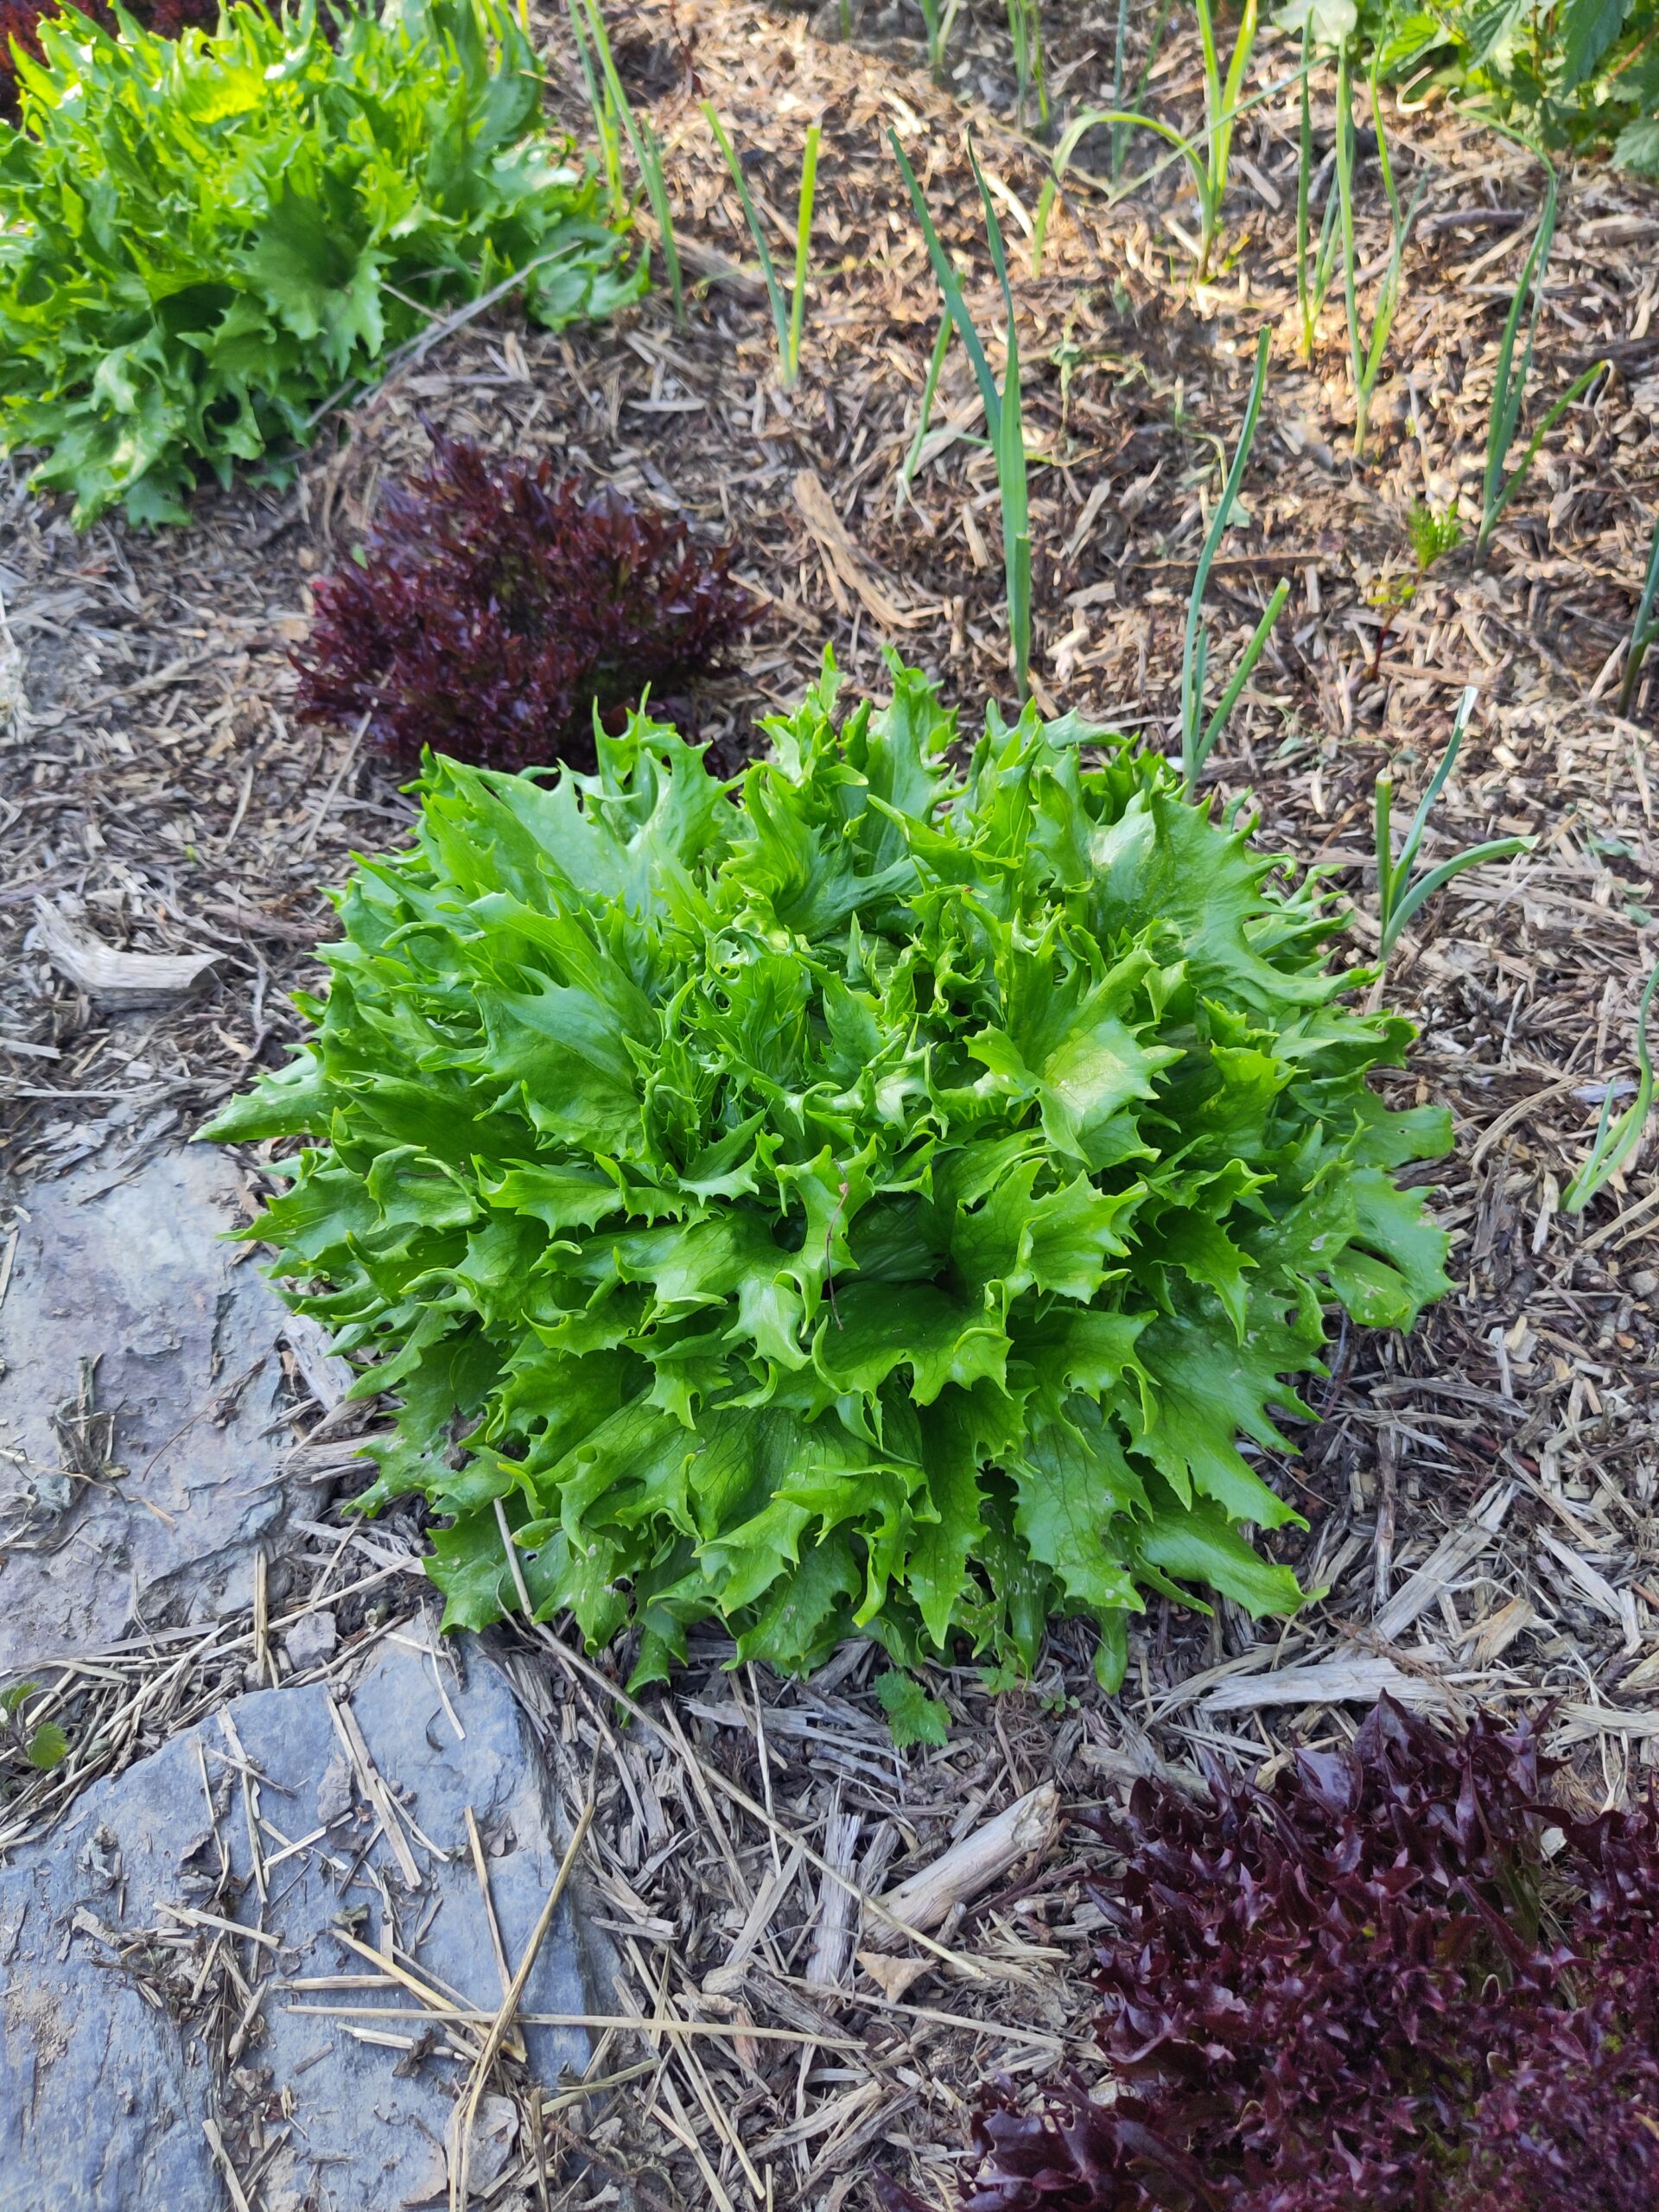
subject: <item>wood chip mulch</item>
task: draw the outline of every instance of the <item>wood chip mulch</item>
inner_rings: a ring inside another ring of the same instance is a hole
[[[305,980],[351,852],[397,840],[410,804],[347,734],[296,723],[287,650],[305,631],[309,579],[347,555],[385,485],[420,463],[429,426],[568,464],[734,539],[764,607],[740,671],[702,700],[701,732],[728,766],[754,748],[753,719],[795,699],[830,640],[852,690],[880,691],[889,648],[941,675],[968,719],[1007,688],[995,473],[967,364],[954,348],[909,499],[897,497],[939,304],[885,133],[906,144],[986,330],[1001,327],[966,149],[969,121],[1009,235],[1028,384],[1039,698],[1172,739],[1185,588],[1241,416],[1256,328],[1279,333],[1262,434],[1211,601],[1217,670],[1234,658],[1281,573],[1293,594],[1211,772],[1224,797],[1249,788],[1276,849],[1340,867],[1357,902],[1355,961],[1376,943],[1369,803],[1381,767],[1414,798],[1471,682],[1480,702],[1426,853],[1524,831],[1533,852],[1464,878],[1425,912],[1390,967],[1389,995],[1423,1031],[1397,1090],[1452,1107],[1459,1139],[1440,1199],[1459,1287],[1408,1338],[1344,1332],[1296,1457],[1270,1468],[1308,1522],[1270,1541],[1324,1597],[1288,1625],[1149,1606],[1117,1699],[1094,1686],[1088,1637],[1061,1626],[1032,1686],[993,1698],[970,1668],[937,1675],[954,1728],[944,1749],[895,1752],[858,1646],[802,1686],[727,1667],[730,1648],[699,1643],[683,1679],[630,1717],[576,1654],[504,1630],[500,1639],[574,1804],[597,1789],[595,1877],[622,1967],[617,2004],[650,2028],[607,2032],[598,2070],[652,2063],[612,2095],[561,2105],[494,2202],[840,2208],[882,2166],[943,2205],[982,2076],[1093,2068],[1088,1980],[1098,1847],[1068,1817],[1146,1772],[1192,1779],[1202,1748],[1269,1771],[1297,1745],[1344,1738],[1380,1688],[1431,1710],[1542,1709],[1584,1804],[1622,1802],[1659,1760],[1659,1446],[1655,1440],[1659,1201],[1654,1141],[1581,1218],[1559,1211],[1609,1084],[1629,1096],[1635,1000],[1656,957],[1655,662],[1624,720],[1614,709],[1659,483],[1659,200],[1596,164],[1566,176],[1529,419],[1594,359],[1613,370],[1550,437],[1484,563],[1452,552],[1388,625],[1377,602],[1409,563],[1407,512],[1477,496],[1497,339],[1541,193],[1521,152],[1442,106],[1392,118],[1400,169],[1428,181],[1367,464],[1354,466],[1339,301],[1307,369],[1294,358],[1296,110],[1287,92],[1239,124],[1224,274],[1195,289],[1180,238],[1192,219],[1174,170],[1122,199],[1079,181],[1055,210],[1040,277],[1028,271],[1043,155],[1014,127],[1000,10],[964,20],[950,93],[931,83],[896,10],[855,24],[766,14],[749,0],[642,0],[614,25],[621,67],[664,142],[678,226],[702,270],[749,258],[741,214],[697,105],[711,98],[734,132],[782,254],[809,121],[825,132],[802,382],[780,392],[768,310],[753,280],[707,283],[680,329],[659,296],[611,327],[546,337],[500,318],[461,332],[333,425],[288,491],[204,495],[192,528],[151,538],[109,524],[79,536],[11,476],[0,529],[0,591],[24,661],[32,725],[0,755],[0,1063],[8,1108],[0,1162],[10,1197],[94,1151],[118,1164],[195,1122],[297,1033],[285,994]],[[222,957],[186,1001],[115,1014],[66,981],[35,934],[41,900],[114,950]],[[1115,6],[1052,26],[1048,70],[1065,113],[1108,99]],[[924,1946],[889,1940],[876,1899],[956,1848]],[[1173,40],[1154,77],[1162,112],[1197,114],[1197,42]],[[1363,256],[1382,251],[1386,209],[1374,162],[1364,168]],[[1022,1800],[1006,1861],[987,1829]],[[1284,73],[1286,48],[1263,43],[1257,79]]]

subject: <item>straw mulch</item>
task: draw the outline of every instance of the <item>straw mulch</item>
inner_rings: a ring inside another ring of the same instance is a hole
[[[541,454],[734,537],[763,607],[740,672],[703,699],[702,731],[729,766],[754,747],[753,717],[797,696],[830,639],[853,690],[880,690],[889,649],[939,672],[968,713],[1007,690],[995,473],[959,348],[908,500],[896,496],[939,305],[885,134],[906,143],[987,332],[1001,327],[965,143],[969,119],[1014,250],[1033,470],[1039,697],[1169,734],[1186,589],[1263,321],[1278,332],[1274,375],[1238,528],[1211,584],[1217,668],[1237,652],[1281,574],[1292,600],[1211,770],[1222,796],[1249,789],[1277,848],[1347,871],[1358,957],[1376,941],[1368,809],[1376,772],[1421,789],[1469,682],[1480,702],[1427,851],[1526,831],[1530,855],[1463,879],[1426,912],[1391,965],[1390,993],[1424,1033],[1398,1087],[1453,1109],[1459,1139],[1440,1202],[1460,1286],[1408,1340],[1344,1333],[1297,1457],[1271,1468],[1307,1520],[1273,1541],[1323,1597],[1288,1626],[1150,1606],[1119,1699],[1094,1687],[1087,1637],[1060,1629],[1033,1685],[994,1699],[969,1668],[936,1678],[954,1723],[945,1748],[895,1753],[856,1646],[804,1686],[728,1669],[729,1648],[699,1643],[684,1677],[632,1717],[556,1638],[499,1636],[575,1808],[594,1799],[591,1874],[619,1951],[618,2008],[647,2024],[604,2032],[589,2096],[518,2085],[525,2146],[491,2202],[840,2207],[880,2165],[942,2203],[981,2078],[1090,2066],[1090,1840],[1064,1818],[1146,1771],[1190,1778],[1200,1745],[1268,1770],[1295,1745],[1344,1736],[1379,1688],[1452,1716],[1473,1702],[1549,1710],[1573,1795],[1599,1804],[1638,1789],[1659,1727],[1655,1397],[1659,1191],[1649,1148],[1580,1220],[1558,1210],[1609,1084],[1628,1095],[1634,1001],[1656,953],[1651,677],[1625,721],[1612,706],[1654,509],[1659,384],[1653,199],[1596,166],[1566,179],[1529,419],[1592,359],[1613,372],[1552,435],[1483,565],[1456,551],[1386,625],[1382,587],[1408,567],[1408,508],[1467,498],[1481,464],[1497,340],[1541,194],[1538,173],[1514,148],[1441,108],[1389,118],[1401,171],[1429,179],[1367,465],[1354,467],[1338,303],[1308,370],[1293,353],[1295,107],[1286,92],[1239,127],[1225,274],[1195,291],[1181,239],[1192,218],[1173,169],[1122,200],[1079,181],[1056,210],[1039,278],[1025,251],[1043,162],[1012,124],[1000,10],[965,24],[950,96],[928,80],[896,10],[855,27],[703,0],[649,0],[616,26],[624,75],[664,140],[679,229],[704,282],[682,330],[659,296],[616,326],[548,339],[499,321],[461,330],[331,428],[289,493],[203,497],[194,526],[151,541],[110,526],[81,537],[16,488],[7,506],[0,585],[29,664],[34,734],[0,757],[7,868],[0,1005],[11,1191],[101,1147],[117,1165],[194,1121],[296,1032],[283,993],[303,979],[350,851],[397,839],[409,805],[347,734],[296,725],[286,651],[304,631],[308,579],[346,556],[385,484],[419,463],[429,426]],[[4,1808],[9,1833],[240,1684],[257,1624],[243,1620],[62,1681],[70,1729],[99,1750]],[[825,131],[803,378],[785,395],[734,197],[697,107],[707,96],[729,122],[783,251],[808,121]],[[181,1007],[110,1018],[23,944],[41,898],[116,946],[223,954],[215,988]],[[1115,8],[1051,26],[1050,79],[1066,113],[1107,97]],[[877,1899],[954,1849],[924,1942],[893,1936]],[[1196,45],[1173,41],[1152,89],[1164,113],[1197,114]],[[381,1560],[391,1595],[340,1651],[429,1604],[421,1583]],[[1362,253],[1383,252],[1385,202],[1369,163]],[[419,1533],[404,1522],[365,1536],[406,1557]]]

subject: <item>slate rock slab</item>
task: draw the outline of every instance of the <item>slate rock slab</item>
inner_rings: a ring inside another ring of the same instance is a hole
[[[203,2124],[213,2124],[242,2174],[261,2164],[258,2201],[272,2212],[384,2212],[440,2200],[448,2186],[443,2145],[466,2069],[444,2050],[405,2052],[355,2039],[339,2019],[294,2006],[412,2005],[393,1993],[288,1991],[288,1980],[369,1970],[329,1932],[354,1907],[360,1941],[379,1945],[390,1903],[396,1939],[430,1980],[482,2010],[499,2004],[500,1978],[464,1828],[470,1804],[486,1842],[493,1905],[506,1958],[516,1966],[553,1884],[565,1838],[550,1783],[505,1681],[474,1642],[461,1640],[462,1684],[447,1669],[445,1709],[433,1654],[386,1641],[348,1696],[337,1687],[396,1813],[419,1886],[409,1887],[348,1758],[325,1684],[249,1694],[84,1796],[60,1829],[0,1867],[0,2212],[205,2212],[229,2202]],[[525,1989],[526,2012],[613,2012],[612,1963],[575,1884],[568,1888]],[[582,2031],[527,2029],[529,2067],[546,2087],[591,2056]],[[515,2110],[503,2097],[486,2101],[474,2137],[474,2173],[503,2171],[514,2149]],[[168,1907],[264,1929],[276,1943],[224,1936],[219,1961],[202,1973],[216,1938],[212,1925],[175,1918]],[[247,2002],[223,1967],[228,1948],[247,1986],[264,1986],[244,2050],[231,2048]],[[262,1906],[249,1847],[251,1817],[270,1866]],[[369,2030],[419,2037],[420,2021],[364,2016]],[[326,1837],[277,1862],[277,1853],[326,1825]]]
[[[211,1617],[250,1603],[255,1549],[273,1545],[291,1511],[315,1512],[318,1494],[282,1471],[292,1439],[280,1421],[281,1338],[290,1325],[280,1302],[243,1248],[219,1241],[238,1217],[236,1167],[213,1147],[173,1145],[153,1153],[137,1174],[113,1187],[96,1162],[29,1192],[0,1323],[0,1676],[106,1646],[138,1623],[154,1626]]]

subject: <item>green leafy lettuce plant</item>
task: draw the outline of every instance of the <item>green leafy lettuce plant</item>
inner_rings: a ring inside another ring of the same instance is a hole
[[[1323,949],[1338,924],[1318,879],[1287,887],[1249,833],[1188,801],[1163,758],[1077,721],[996,716],[959,772],[955,721],[922,674],[897,671],[892,703],[838,720],[833,664],[795,713],[768,723],[776,757],[721,785],[695,747],[644,717],[598,743],[598,773],[511,777],[429,757],[413,847],[363,865],[337,900],[343,930],[311,1042],[205,1132],[221,1141],[315,1136],[251,1234],[274,1243],[290,1302],[319,1319],[398,1407],[364,1510],[413,1491],[444,1517],[429,1564],[453,1624],[484,1624],[527,1601],[542,1618],[568,1611],[592,1643],[638,1629],[637,1681],[665,1674],[695,1622],[724,1623],[743,1656],[801,1670],[861,1630],[902,1664],[964,1644],[999,1665],[1029,1667],[1052,1612],[1096,1622],[1103,1679],[1117,1681],[1143,1592],[1213,1586],[1258,1614],[1293,1611],[1301,1592],[1246,1533],[1297,1518],[1246,1456],[1284,1446],[1274,1408],[1299,1408],[1293,1377],[1318,1370],[1325,1306],[1399,1328],[1445,1289],[1445,1239],[1394,1171],[1448,1145],[1443,1113],[1389,1111],[1364,1077],[1403,1056],[1411,1025],[1350,1011]]]
[[[19,55],[22,125],[0,128],[0,447],[48,449],[34,482],[73,493],[83,524],[118,501],[140,523],[183,519],[185,497],[204,469],[226,482],[233,465],[306,439],[333,397],[366,380],[459,303],[482,302],[521,283],[526,312],[548,327],[603,313],[637,294],[645,273],[599,217],[599,189],[541,130],[539,74],[530,39],[500,0],[391,0],[383,11],[321,20],[311,1],[289,12],[233,4],[217,34],[161,37],[124,16],[118,38],[73,14],[41,26],[41,63]]]
[[[1614,166],[1649,178],[1659,175],[1659,71],[1653,51],[1659,0],[1365,0],[1357,12],[1361,37],[1375,49],[1384,73],[1418,89],[1438,84],[1463,104],[1522,130],[1528,139],[1548,148],[1611,152]]]

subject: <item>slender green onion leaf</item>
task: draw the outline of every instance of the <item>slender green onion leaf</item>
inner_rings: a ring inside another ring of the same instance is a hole
[[[969,157],[985,213],[988,245],[1005,303],[1005,370],[993,444],[997,464],[1004,549],[1005,575],[1013,671],[1022,698],[1028,683],[1031,623],[1031,548],[1028,513],[1028,485],[1024,440],[1022,379],[1014,302],[1001,224],[975,149],[969,141]]]
[[[1005,375],[1000,390],[968,308],[957,272],[944,249],[918,184],[894,131],[887,133],[916,212],[949,317],[968,351],[984,404],[989,442],[997,461],[1013,673],[1022,695],[1028,683],[1031,610],[1031,556],[1020,368],[1014,302],[1002,233],[990,192],[971,144],[969,151],[984,211],[988,247],[1005,304]]]
[[[1005,311],[1010,321],[1014,314],[1014,304],[1003,238],[995,204],[975,148],[970,141],[969,146],[969,160],[985,214],[988,241],[995,272],[1004,297]]]
[[[1058,140],[1039,206],[1045,225],[1081,141],[1092,128],[1109,124],[1126,131],[1142,128],[1163,138],[1173,149],[1122,186],[1096,177],[1089,180],[1103,192],[1109,207],[1130,194],[1141,193],[1178,160],[1185,163],[1202,210],[1210,210],[1212,181],[1205,154],[1210,132],[1218,124],[1230,125],[1236,119],[1295,86],[1301,77],[1300,70],[1260,89],[1217,116],[1206,118],[1205,133],[1191,139],[1170,124],[1137,107],[1109,107],[1089,111],[1074,118]],[[1040,274],[1040,251],[1034,234],[1033,274]],[[1136,96],[1145,88],[1145,73]]]
[[[734,181],[756,250],[770,302],[779,358],[780,373],[785,383],[791,381],[788,373],[790,314],[760,215],[730,138],[711,101],[702,102],[702,111],[715,135]]]
[[[1433,806],[1453,771],[1478,694],[1477,685],[1466,685],[1460,697],[1449,743],[1422,796],[1409,828],[1401,857],[1402,881],[1414,865]]]
[[[1414,884],[1410,879],[1433,806],[1452,772],[1478,694],[1473,685],[1466,687],[1460,700],[1451,739],[1421,799],[1397,860],[1391,851],[1392,781],[1386,774],[1377,779],[1373,797],[1381,957],[1387,960],[1408,923],[1427,900],[1469,868],[1532,850],[1537,840],[1528,836],[1491,840],[1464,851],[1426,871]]]
[[[588,35],[582,24],[582,0],[567,0],[567,10],[590,112],[604,161],[607,188],[613,217],[620,216],[627,207],[627,196],[622,175],[620,143],[613,105],[595,74]]]
[[[1031,543],[1020,359],[1014,323],[1010,312],[1007,336],[1007,365],[995,448],[1003,535],[1007,596],[1013,670],[1021,698],[1028,684],[1031,637]]]
[[[1390,930],[1382,948],[1385,954],[1393,949],[1405,926],[1425,901],[1470,868],[1531,851],[1537,841],[1532,836],[1511,836],[1484,842],[1465,851],[1427,872],[1402,896],[1394,908]]]
[[[930,428],[940,376],[948,350],[952,325],[949,312],[942,314],[925,378],[916,431],[899,477],[895,494],[895,514],[900,510],[904,499],[910,495],[910,488]]]
[[[1218,99],[1213,103],[1209,124],[1209,147],[1211,189],[1210,204],[1218,224],[1228,181],[1233,124],[1230,119],[1236,108],[1256,36],[1259,0],[1244,0],[1230,66]],[[1199,0],[1201,14],[1208,14],[1210,0]],[[1208,274],[1207,264],[1200,275]]]
[[[684,323],[683,281],[663,168],[660,146],[649,119],[636,117],[616,67],[612,46],[599,0],[583,0],[612,109],[620,120],[633,150],[656,223],[676,321]]]
[[[1643,585],[1632,629],[1619,698],[1619,713],[1629,713],[1645,656],[1659,626],[1653,620],[1656,601],[1659,600],[1659,521],[1656,522]]]
[[[1288,596],[1290,587],[1287,580],[1280,579],[1217,708],[1205,728],[1194,772],[1199,772],[1224,728],[1262,652]]]
[[[1266,382],[1271,341],[1271,332],[1264,327],[1259,336],[1255,372],[1236,448],[1198,560],[1189,599],[1184,644],[1180,696],[1183,774],[1189,791],[1195,784],[1208,748],[1204,732],[1203,683],[1208,648],[1203,628],[1203,605],[1210,571],[1228,524],[1242,482],[1256,430]]]
[[[1485,509],[1476,550],[1481,550],[1488,542],[1494,527],[1523,484],[1544,441],[1567,410],[1581,397],[1593,382],[1610,370],[1611,363],[1604,358],[1585,371],[1554,404],[1530,437],[1517,466],[1504,482],[1494,503]]]
[[[1382,367],[1402,289],[1403,254],[1427,188],[1427,177],[1421,178],[1408,206],[1402,209],[1394,180],[1375,65],[1371,73],[1372,118],[1380,167],[1390,211],[1391,244],[1389,260],[1377,292],[1369,336],[1363,330],[1358,294],[1359,267],[1354,223],[1354,167],[1356,140],[1352,108],[1351,58],[1345,45],[1338,50],[1336,158],[1340,239],[1351,382],[1355,402],[1354,450],[1357,457],[1363,455],[1372,397]]]
[[[1650,1012],[1659,982],[1658,964],[1648,978],[1638,1007],[1635,1035],[1638,1081],[1634,1099],[1615,1122],[1611,1116],[1615,1089],[1610,1081],[1605,1091],[1591,1153],[1561,1195],[1561,1211],[1574,1214],[1580,1211],[1605,1184],[1633,1159],[1639,1146],[1654,1100],[1656,1078],[1648,1033]]]
[[[1001,410],[1001,400],[996,383],[966,303],[958,276],[939,238],[918,181],[895,132],[889,127],[887,134],[922,231],[932,269],[948,313],[968,353],[984,404],[988,433],[995,444]]]
[[[1311,200],[1313,147],[1309,77],[1312,60],[1312,17],[1310,14],[1302,31],[1302,76],[1300,94],[1299,149],[1296,214],[1296,276],[1302,354],[1310,359],[1318,309],[1313,304],[1314,283],[1309,264],[1308,250],[1311,230]],[[1331,195],[1327,193],[1326,213],[1331,213]]]
[[[810,235],[821,127],[816,123],[808,127],[805,140],[797,221],[797,247],[788,340],[787,379],[791,385],[798,377],[807,279],[810,253]]]
[[[1546,161],[1545,197],[1539,223],[1521,274],[1502,334],[1490,414],[1483,483],[1483,523],[1477,545],[1478,554],[1484,550],[1503,486],[1504,463],[1518,429],[1521,411],[1533,361],[1536,330],[1543,298],[1545,276],[1556,225],[1560,181],[1554,166]],[[1527,324],[1518,368],[1514,359],[1523,316]]]
[[[1385,772],[1377,777],[1374,789],[1374,848],[1377,875],[1379,913],[1382,925],[1385,928],[1391,915],[1399,880],[1392,849],[1392,777]]]

